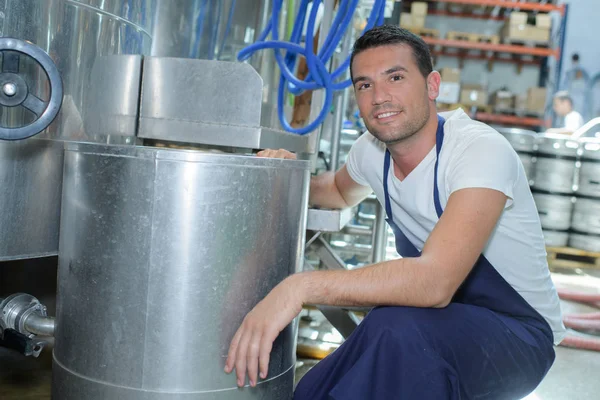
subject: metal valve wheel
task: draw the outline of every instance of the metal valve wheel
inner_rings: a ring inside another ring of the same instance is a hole
[[[22,106],[32,112],[36,118],[32,123],[21,127],[11,128],[0,126],[0,140],[19,140],[28,138],[41,132],[50,125],[57,115],[62,104],[63,94],[63,88],[61,76],[54,62],[46,52],[34,44],[19,39],[9,38],[0,38],[0,50],[3,54],[2,67],[0,74],[0,105],[7,107],[13,107]],[[42,67],[49,81],[50,98],[47,102],[39,98],[29,91],[28,85],[19,73],[20,53],[32,58]]]

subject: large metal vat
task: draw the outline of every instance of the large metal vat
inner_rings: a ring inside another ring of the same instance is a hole
[[[565,135],[553,134],[545,134],[538,140],[538,152],[536,165],[534,182],[532,187],[538,190],[556,193],[561,193],[565,194],[572,193],[575,185],[576,175],[576,162],[578,153],[579,143],[575,140],[571,139]]]
[[[596,138],[580,138],[581,148],[581,165],[579,175],[579,180],[577,193],[580,195],[600,198],[600,139]]]
[[[523,165],[527,177],[531,182],[533,178],[535,164],[535,153],[537,148],[536,141],[537,134],[533,131],[515,128],[509,128],[498,126],[493,127],[505,137],[516,151]]]
[[[56,346],[54,354],[53,397],[61,400],[250,399],[281,400],[291,398],[295,357],[296,331],[292,325],[284,330],[274,344],[268,378],[256,388],[237,389],[235,377],[222,372],[230,340],[246,314],[278,283],[301,268],[308,194],[309,162],[272,159],[133,146],[106,146],[70,143],[66,147],[58,281]]]
[[[104,141],[116,134],[125,142],[135,135],[135,116],[139,86],[140,58],[137,63],[130,60],[127,68],[115,56],[127,54],[149,54],[151,44],[148,27],[151,0],[122,1],[112,0],[0,0],[0,37],[10,37],[31,42],[50,55],[62,77],[63,95],[62,110],[49,128],[40,137],[65,140]],[[58,253],[58,225],[60,209],[60,193],[63,167],[62,142],[50,142],[46,140],[28,139],[17,143],[0,141],[0,180],[2,187],[0,194],[2,237],[0,244],[0,260],[36,257]],[[34,58],[21,54],[16,65],[18,74],[27,84],[29,91],[44,101],[49,100],[50,82]],[[2,107],[0,126],[14,128],[32,123],[33,115],[20,107]],[[108,83],[103,77],[113,77]]]
[[[538,211],[542,228],[550,230],[569,230],[571,223],[571,219],[573,208],[574,198],[571,196],[551,194],[541,193],[533,193],[534,200]]]

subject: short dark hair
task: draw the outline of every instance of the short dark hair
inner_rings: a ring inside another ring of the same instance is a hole
[[[424,42],[422,38],[399,26],[391,25],[383,25],[372,28],[363,34],[355,43],[352,50],[350,62],[350,71],[351,77],[353,77],[352,66],[353,61],[356,55],[368,49],[389,45],[404,44],[411,47],[419,69],[423,77],[427,78],[433,70],[431,56],[428,45]]]
[[[568,101],[571,106],[573,105],[573,101],[570,95],[567,91],[558,91],[560,92],[555,93],[553,97],[555,99],[562,101]]]

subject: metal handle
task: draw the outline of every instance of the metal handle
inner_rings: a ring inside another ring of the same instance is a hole
[[[63,96],[63,86],[60,74],[54,62],[46,52],[34,44],[19,39],[9,38],[0,38],[0,52],[3,52],[2,67],[0,74],[0,105],[8,107],[22,106],[31,111],[37,117],[34,121],[27,125],[15,128],[0,127],[0,140],[19,140],[28,138],[41,132],[52,123],[61,108]],[[20,53],[31,57],[42,67],[49,81],[50,98],[47,103],[30,92],[26,82],[19,74]]]

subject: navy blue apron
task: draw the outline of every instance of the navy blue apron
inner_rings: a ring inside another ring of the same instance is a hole
[[[553,335],[549,324],[502,277],[482,254],[448,306],[440,309],[409,307],[377,307],[369,313],[343,345],[309,371],[299,383],[294,396],[295,400],[413,399],[422,400],[463,399],[519,399],[530,393],[541,381],[554,361]],[[391,159],[390,153],[386,151],[384,162],[384,191],[387,220],[395,235],[396,249],[402,257],[418,257],[421,253],[410,241],[394,221],[388,190],[388,182]],[[442,148],[444,119],[438,115],[438,126],[436,134],[436,160],[434,173],[433,200],[438,218],[444,212],[440,202],[437,180],[439,156]]]

